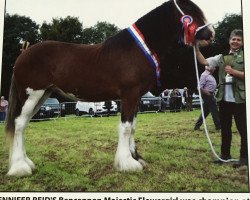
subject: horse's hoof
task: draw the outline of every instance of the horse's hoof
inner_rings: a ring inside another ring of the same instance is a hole
[[[28,176],[32,174],[32,171],[30,166],[24,161],[18,161],[20,162],[13,163],[10,168],[7,174],[9,176]]]
[[[116,160],[114,164],[114,167],[119,171],[139,171],[143,169],[143,167],[140,162],[137,161],[131,157],[126,160]]]
[[[147,165],[147,163],[142,159],[138,159],[138,162],[144,167],[148,166]]]

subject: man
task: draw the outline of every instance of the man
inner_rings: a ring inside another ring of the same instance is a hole
[[[107,117],[109,117],[110,116],[110,112],[112,108],[112,102],[110,101],[105,101],[104,105],[105,107],[106,110],[107,108]]]
[[[212,74],[214,73],[215,69],[214,67],[212,67],[205,69],[205,71],[201,74],[200,81],[200,88],[203,101],[204,118],[205,116],[205,118],[209,115],[210,111],[211,113],[216,130],[220,130],[221,128],[220,123],[218,110],[216,100],[214,96],[214,93],[216,89],[217,85],[216,81]],[[200,130],[200,126],[202,125],[203,121],[202,115],[200,115],[195,125],[194,130]]]
[[[7,109],[8,107],[8,101],[4,99],[6,98],[3,96],[1,96],[0,105],[0,121],[5,121]]]
[[[196,48],[197,58],[200,63],[204,65],[215,66],[219,66],[219,79],[218,92],[216,96],[217,100],[219,103],[219,110],[221,126],[221,135],[222,139],[221,150],[221,159],[227,160],[231,158],[230,149],[231,148],[232,132],[231,128],[232,126],[232,118],[234,117],[235,122],[238,130],[240,134],[241,138],[240,160],[233,165],[236,167],[244,165],[248,165],[247,135],[246,118],[245,88],[245,77],[244,68],[243,45],[243,35],[242,30],[235,29],[231,32],[229,40],[230,49],[229,54],[225,56],[219,55],[205,59],[199,50],[198,44]],[[223,163],[219,159],[216,163]]]
[[[170,95],[170,112],[180,112],[181,110],[181,93],[180,93],[178,88],[175,89],[174,88]]]
[[[161,99],[162,99],[161,103],[161,107],[162,111],[165,111],[167,107],[169,95],[169,91],[170,90],[166,89],[160,94]]]
[[[192,111],[193,110],[192,103],[192,92],[186,87],[184,87],[184,89],[183,96],[186,103],[186,110],[188,111]]]

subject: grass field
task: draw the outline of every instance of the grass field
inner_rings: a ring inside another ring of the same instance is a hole
[[[248,181],[248,171],[247,167],[243,167],[235,169],[230,164],[218,165],[212,163],[214,159],[203,131],[193,131],[194,124],[201,111],[197,110],[192,112],[168,113],[158,113],[139,114],[137,118],[136,140],[138,149],[148,164],[146,168],[140,172],[118,172],[113,169],[113,162],[117,145],[119,116],[90,118],[86,117],[72,118],[30,123],[25,133],[27,153],[37,167],[32,176],[20,178],[6,176],[8,169],[8,150],[6,146],[3,132],[4,126],[0,123],[0,143],[2,148],[0,150],[0,191],[49,191],[53,192],[60,191],[122,191],[133,192],[137,191],[166,192],[249,192]],[[215,131],[210,115],[207,122],[210,135],[216,150],[219,154],[220,144],[220,132]],[[237,159],[239,155],[239,136],[234,126],[233,131],[232,156]]]

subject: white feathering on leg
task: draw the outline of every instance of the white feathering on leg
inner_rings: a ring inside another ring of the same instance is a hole
[[[128,122],[126,122],[120,124],[119,138],[117,151],[116,153],[114,165],[116,169],[117,169],[120,171],[131,171],[142,170],[142,165],[132,157],[130,150],[130,145],[129,147],[130,142],[130,138],[132,129],[132,124]]]

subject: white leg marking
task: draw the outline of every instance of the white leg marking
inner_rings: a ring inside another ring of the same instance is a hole
[[[132,155],[136,155],[136,146],[135,142],[134,137],[136,126],[136,118],[134,118],[132,125],[132,129],[130,139],[130,151]],[[139,163],[144,167],[147,165],[145,161],[141,158],[137,158]]]
[[[14,135],[12,147],[10,149],[10,158],[9,171],[6,175],[15,176],[23,176],[32,174],[32,169],[36,168],[35,167],[34,163],[27,157],[24,143],[24,136],[23,138],[24,131],[26,127],[32,116],[32,113],[35,107],[39,100],[43,95],[45,91],[43,90],[37,90],[35,91],[27,87],[26,91],[29,96],[24,105],[22,108],[21,114],[15,120],[15,133]]]
[[[132,125],[131,136],[130,137],[129,144],[130,152],[133,154],[135,154],[135,150],[136,146],[135,143],[134,136],[136,125],[136,119],[134,119]]]
[[[142,170],[142,165],[132,157],[130,150],[130,139],[132,128],[132,124],[128,122],[120,124],[119,138],[117,151],[116,153],[114,165],[115,168],[121,171],[131,171]]]

